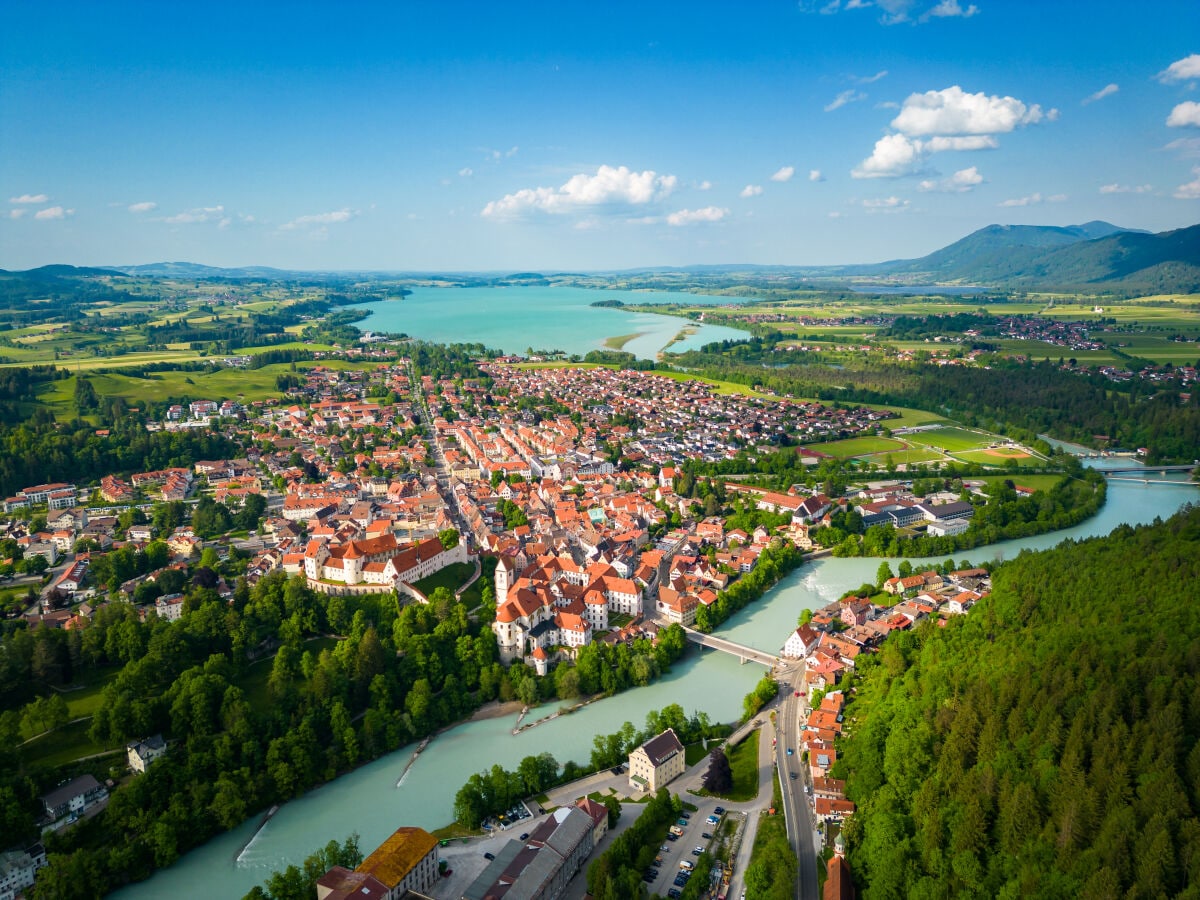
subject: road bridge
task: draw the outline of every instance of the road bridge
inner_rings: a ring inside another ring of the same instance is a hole
[[[1107,475],[1120,475],[1131,476],[1141,474],[1147,475],[1154,474],[1165,474],[1169,472],[1189,472],[1197,467],[1194,465],[1182,464],[1184,465],[1149,465],[1137,467],[1112,467],[1098,466],[1092,467],[1094,471]]]
[[[685,628],[685,632],[688,640],[694,643],[738,657],[744,665],[747,661],[759,663],[772,669],[781,662],[778,656],[722,638]]]

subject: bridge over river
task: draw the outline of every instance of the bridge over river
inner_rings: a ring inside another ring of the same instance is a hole
[[[754,662],[767,666],[772,669],[782,662],[778,656],[722,638],[712,635],[702,633],[685,627],[684,631],[688,640],[694,643],[738,657],[744,665],[747,661]]]

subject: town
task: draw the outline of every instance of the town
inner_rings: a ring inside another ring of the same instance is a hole
[[[313,365],[277,400],[243,402],[227,397],[173,405],[146,429],[220,430],[242,455],[150,471],[105,473],[94,484],[55,483],[27,486],[4,500],[4,571],[19,591],[8,610],[35,628],[82,636],[114,606],[130,608],[141,622],[186,623],[201,584],[217,602],[234,606],[260,584],[282,575],[322,598],[392,598],[396,606],[456,603],[487,624],[500,662],[558,683],[589,645],[656,644],[668,628],[680,628],[702,645],[733,586],[753,581],[761,560],[819,549],[810,536],[852,512],[864,522],[952,535],[966,530],[976,505],[988,503],[983,481],[915,497],[912,480],[872,481],[834,498],[799,483],[783,493],[735,481],[712,481],[726,500],[701,502],[676,491],[690,462],[715,463],[806,441],[842,440],[878,433],[892,415],[885,410],[719,393],[702,381],[600,367],[528,367],[515,357],[478,362],[474,377],[428,375],[404,358],[353,370]],[[842,719],[841,681],[859,654],[874,652],[890,632],[965,612],[988,588],[982,569],[911,573],[905,563],[869,596],[852,596],[816,612],[771,655],[743,653],[767,663],[805,708],[795,733],[774,732],[808,763],[801,782],[823,846],[835,847],[838,823],[854,809],[829,774]],[[448,897],[436,840],[405,824],[356,873],[334,869],[324,882],[331,897],[377,889],[389,897],[402,888]],[[128,780],[171,756],[171,733],[130,733],[122,777],[79,776],[40,795],[44,832],[65,832],[102,811]],[[583,802],[580,812],[540,819],[529,847],[553,853],[552,878],[566,883],[604,836],[599,811]],[[486,883],[512,883],[538,856],[500,854],[461,896],[488,896]],[[23,727],[52,741],[70,691],[31,703],[21,714]],[[37,846],[11,849],[6,876],[15,889],[30,884],[47,855]],[[655,790],[668,781],[651,767],[625,785],[629,791]],[[729,889],[733,860],[714,870],[714,894]],[[824,455],[792,451],[811,469]],[[472,867],[455,862],[460,877]]]

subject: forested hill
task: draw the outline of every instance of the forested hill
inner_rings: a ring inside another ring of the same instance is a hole
[[[848,778],[847,792],[859,810],[846,827],[851,867],[866,897],[959,897],[1120,898],[1200,895],[1200,609],[1200,509],[1191,508],[1162,523],[1137,529],[1121,526],[1112,535],[1017,558],[994,572],[992,596],[949,625],[891,637],[861,680],[848,712],[849,732],[834,773]]]
[[[1028,226],[989,226],[921,259],[888,262],[870,268],[880,275],[911,275],[924,280],[955,281],[1029,288],[1052,287],[1067,289],[1161,293],[1200,291],[1200,225],[1157,234],[1122,230],[1103,222],[1094,222],[1065,228]]]

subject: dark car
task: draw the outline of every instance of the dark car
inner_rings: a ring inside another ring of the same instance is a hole
[[[685,820],[690,819],[690,813],[686,811],[682,811],[680,814],[680,817]]]
[[[723,815],[726,811],[724,807],[720,806],[716,806],[714,809],[714,813],[717,815]]]
[[[695,847],[691,852],[692,855],[697,857],[701,856],[704,852],[703,848],[699,847]]]
[[[522,833],[519,838],[520,840],[524,840],[528,839],[529,835],[529,833]]]
[[[682,874],[676,876],[673,883],[677,886],[682,887],[686,884],[688,879]]]
[[[792,780],[796,780],[798,776],[796,772],[790,772],[789,775]]]
[[[673,888],[668,891],[667,896],[673,900],[676,900],[681,897],[681,893],[677,888]]]
[[[713,836],[711,832],[703,832],[702,835],[702,839],[711,840]]]
[[[494,860],[496,856],[490,852],[484,852],[484,858],[490,860]]]

